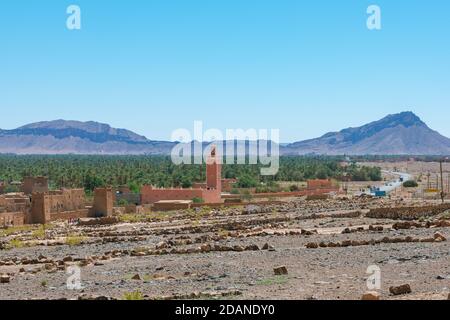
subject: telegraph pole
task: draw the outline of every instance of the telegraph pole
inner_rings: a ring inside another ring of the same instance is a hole
[[[450,173],[448,173],[447,180],[447,193],[450,193]]]
[[[441,183],[441,198],[443,204],[444,202],[445,196],[443,180],[443,160],[440,160],[440,167]]]

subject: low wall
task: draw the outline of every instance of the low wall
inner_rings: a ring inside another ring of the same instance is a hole
[[[62,220],[76,219],[81,218],[85,218],[89,217],[89,210],[87,209],[81,209],[83,210],[69,211],[58,213],[53,213],[50,215],[51,219],[50,218],[51,221]]]
[[[173,202],[175,203],[156,203],[154,204],[152,209],[155,211],[167,211],[180,210],[187,209],[191,208],[191,203],[177,203]]]
[[[103,225],[109,225],[118,223],[121,220],[117,217],[103,217],[99,218],[94,218],[86,220],[81,220],[79,223],[80,226],[84,226]]]
[[[297,197],[310,196],[321,195],[330,193],[335,192],[339,192],[339,188],[329,188],[327,189],[304,190],[300,191],[290,192],[263,193],[251,193],[251,196],[255,198],[272,198],[293,197]],[[242,196],[240,195],[236,195],[232,194],[234,195],[223,195],[222,198],[225,199],[238,199]]]

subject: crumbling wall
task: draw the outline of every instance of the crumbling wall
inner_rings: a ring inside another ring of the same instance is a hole
[[[21,226],[25,224],[25,214],[22,212],[3,212],[5,213],[0,213],[0,227],[2,227]]]
[[[113,190],[110,188],[98,188],[94,190],[94,204],[91,210],[90,215],[94,217],[107,217],[113,215],[113,207],[114,201]]]
[[[38,224],[36,223],[45,224],[51,220],[50,206],[50,202],[48,196],[44,193],[33,193],[32,197],[31,206],[31,210],[30,219],[29,223]]]
[[[36,192],[47,192],[49,191],[48,184],[48,178],[46,177],[25,177],[22,184],[21,189],[22,192],[28,195],[30,195]]]

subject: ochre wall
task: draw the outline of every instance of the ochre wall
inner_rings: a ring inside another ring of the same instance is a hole
[[[0,213],[0,227],[15,226],[21,226],[25,224],[25,214],[21,212],[15,212],[9,213]]]
[[[90,215],[97,217],[103,217],[112,216],[113,212],[113,205],[114,201],[113,190],[110,188],[97,188],[94,192],[94,205],[92,209],[93,211]]]
[[[323,179],[318,179],[314,180],[308,180],[307,183],[307,188],[310,189],[315,189],[332,188],[333,186],[331,180]]]
[[[48,179],[45,177],[25,177],[23,181],[22,186],[21,188],[23,193],[30,195],[35,192],[47,192],[49,191],[48,184]]]

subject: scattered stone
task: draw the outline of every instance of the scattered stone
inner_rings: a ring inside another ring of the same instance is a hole
[[[139,274],[135,274],[131,279],[133,280],[137,280],[141,281],[142,279],[140,275]]]
[[[210,244],[203,244],[200,248],[201,252],[203,253],[207,253],[211,251],[211,249],[212,249]]]
[[[274,274],[277,275],[286,275],[288,274],[288,270],[287,270],[286,266],[278,266],[280,267],[276,267],[272,270],[274,270]]]
[[[10,283],[10,276],[6,274],[4,274],[0,276],[0,283],[3,284]]]
[[[247,251],[258,251],[260,250],[258,246],[256,244],[252,244],[245,247],[246,252]]]
[[[409,294],[412,292],[411,288],[409,284],[404,284],[406,285],[397,286],[393,286],[389,288],[390,293],[395,296],[400,295]]]
[[[363,295],[361,300],[372,301],[376,300],[380,300],[380,294],[377,292],[373,291],[369,291],[364,294]]]
[[[307,247],[305,248],[314,249],[318,248],[318,244],[316,243],[309,243],[305,246]]]
[[[161,242],[160,242],[156,245],[156,249],[164,249],[168,248],[168,243],[163,241]]]
[[[68,256],[64,258],[63,257],[63,262],[72,262],[73,261],[73,257],[69,256]]]
[[[437,232],[434,235],[434,240],[438,242],[443,242],[447,240],[444,235],[441,234],[443,233]]]

